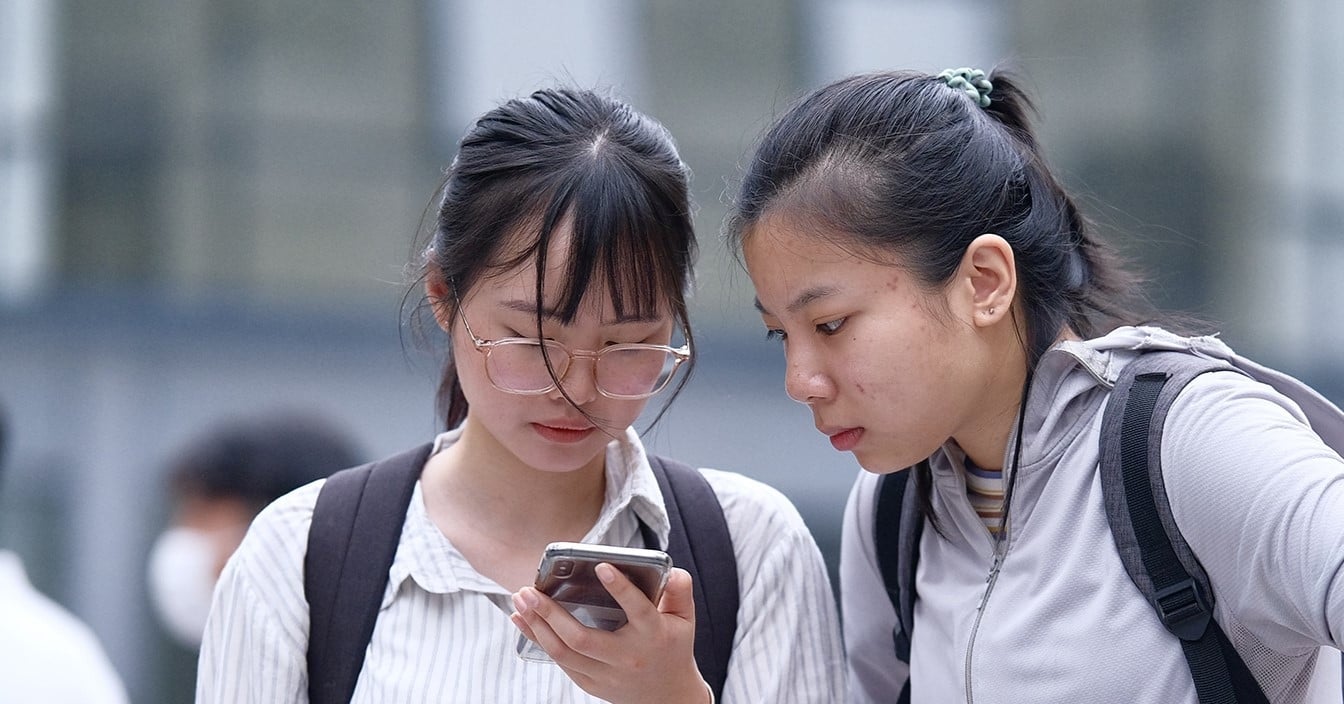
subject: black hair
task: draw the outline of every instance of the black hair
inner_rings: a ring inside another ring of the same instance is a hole
[[[696,252],[688,173],[666,128],[617,99],[586,90],[556,87],[511,100],[484,114],[465,134],[441,188],[442,198],[421,275],[438,277],[463,297],[484,277],[536,260],[538,302],[545,300],[543,286],[548,248],[558,226],[568,223],[572,230],[561,287],[553,313],[563,323],[571,323],[593,286],[604,282],[618,316],[651,317],[669,308],[690,345],[692,341],[685,300]],[[444,367],[438,395],[438,410],[449,429],[461,423],[468,411],[450,352]],[[679,392],[689,375],[683,375],[672,396]],[[542,325],[542,306],[538,305],[538,336]],[[431,305],[452,305],[453,301],[431,301]]]
[[[851,76],[822,87],[801,100],[768,130],[749,164],[726,229],[729,242],[738,253],[751,227],[769,212],[784,212],[850,238],[865,251],[894,254],[928,289],[939,288],[952,278],[970,242],[983,233],[997,233],[1013,247],[1019,284],[1018,297],[1026,318],[1028,363],[1032,367],[1066,327],[1086,338],[1102,333],[1110,323],[1135,322],[1151,313],[1137,288],[1138,279],[1097,235],[1046,165],[1028,120],[1032,105],[1015,78],[1003,70],[992,73],[991,104],[985,108],[935,75],[895,70]]]
[[[251,418],[226,421],[191,441],[169,463],[169,486],[176,497],[199,497],[209,499],[240,499],[256,511],[292,490],[360,462],[360,457],[352,440],[329,421],[311,414],[283,412]]]
[[[988,108],[935,75],[906,71],[868,73],[840,79],[805,96],[767,130],[748,165],[724,233],[737,257],[752,228],[769,214],[784,214],[883,262],[900,262],[927,290],[940,290],[954,276],[970,242],[984,233],[1002,236],[1013,249],[1026,337],[1027,387],[1036,363],[1066,329],[1088,339],[1118,324],[1151,321],[1154,312],[1139,290],[1139,279],[1110,247],[1100,239],[1047,166],[1028,120],[1034,106],[1011,73],[995,70]],[[915,473],[923,505],[929,516],[927,462],[920,462]]]

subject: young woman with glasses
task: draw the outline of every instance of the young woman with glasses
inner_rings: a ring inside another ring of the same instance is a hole
[[[353,701],[541,702],[707,702],[713,699],[694,657],[695,612],[690,574],[674,568],[661,600],[653,604],[616,570],[606,570],[607,588],[625,608],[630,623],[612,633],[586,628],[532,586],[544,547],[555,540],[662,548],[668,537],[668,511],[638,435],[630,428],[655,393],[684,384],[694,347],[685,302],[695,250],[686,170],[665,128],[622,103],[589,91],[559,89],[508,102],[482,116],[464,137],[442,188],[442,200],[422,270],[428,310],[450,343],[438,399],[448,430],[436,437],[411,501]],[[780,493],[741,475],[700,469],[722,507],[737,565],[741,604],[721,702],[834,702],[843,699],[843,663],[833,599],[819,551],[796,511]],[[308,611],[302,590],[304,545],[320,482],[283,497],[260,515],[220,580],[202,651],[198,702],[306,702]],[[520,631],[544,648],[556,664],[524,661],[515,654]]]

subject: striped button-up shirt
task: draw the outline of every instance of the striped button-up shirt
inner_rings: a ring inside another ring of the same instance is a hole
[[[353,702],[529,702],[582,703],[599,701],[581,690],[554,664],[525,661],[516,655],[519,633],[507,617],[512,610],[509,591],[477,572],[430,520],[418,484],[409,508],[377,622]],[[734,545],[741,590],[737,635],[721,704],[842,701],[844,666],[833,597],[819,550],[794,507],[776,490],[739,474],[701,469],[719,498]],[[313,508],[321,481],[284,496],[259,515],[221,576],[204,638],[198,674],[197,703],[307,702],[306,654],[309,615],[302,584],[302,563]],[[665,545],[669,525],[661,493],[636,433],[608,446],[606,495],[600,515],[583,542],[640,546],[639,521],[646,523]],[[436,450],[456,440],[455,431],[439,436]]]

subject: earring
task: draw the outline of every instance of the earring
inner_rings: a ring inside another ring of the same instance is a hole
[[[986,311],[987,316],[988,315],[992,315],[994,314],[996,309],[992,307]]]

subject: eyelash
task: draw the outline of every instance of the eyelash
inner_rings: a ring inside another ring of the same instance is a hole
[[[847,316],[823,323],[814,326],[820,334],[827,336],[832,336],[839,333],[847,320]],[[767,340],[778,341],[782,341],[787,339],[787,334],[781,329],[773,328],[775,329],[767,329],[766,334]]]
[[[846,322],[848,318],[842,317],[816,326],[817,330],[823,334],[829,336],[837,334],[842,328]]]

